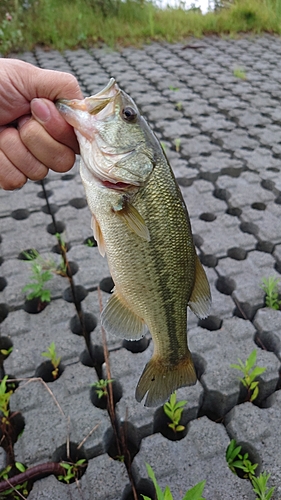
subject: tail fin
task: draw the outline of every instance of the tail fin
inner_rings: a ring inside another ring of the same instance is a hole
[[[170,365],[161,358],[152,357],[145,367],[137,386],[135,396],[137,401],[140,402],[146,394],[145,406],[151,407],[161,405],[169,398],[170,394],[180,387],[194,385],[198,381],[190,352],[188,352],[186,356],[179,361],[176,365]]]

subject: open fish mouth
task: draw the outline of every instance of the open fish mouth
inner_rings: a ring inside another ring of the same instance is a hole
[[[118,165],[128,159],[134,152],[134,148],[129,145],[127,147],[121,144],[116,147],[103,138],[101,132],[106,123],[108,123],[118,115],[122,98],[121,91],[114,78],[111,78],[107,85],[100,91],[94,95],[81,100],[73,99],[74,100],[61,99],[56,102],[56,107],[68,123],[74,127],[81,147],[81,142],[87,144],[87,148],[91,151],[89,161],[85,163],[84,171],[88,170],[91,176],[104,187],[111,189],[120,191],[133,190],[141,185],[138,179],[132,177],[129,172],[125,172],[123,167],[123,175],[120,175]]]
[[[74,100],[61,99],[56,102],[56,105],[58,109],[73,126],[78,125],[73,123],[73,116],[79,116],[80,112],[89,114],[99,120],[103,120],[114,113],[115,100],[121,92],[114,78],[111,78],[107,85],[101,91],[94,95],[81,100],[73,99]]]

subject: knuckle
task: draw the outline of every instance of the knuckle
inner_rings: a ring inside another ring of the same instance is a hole
[[[65,148],[62,154],[57,156],[57,160],[52,168],[52,170],[63,172],[66,172],[71,169],[75,162],[75,155],[73,151],[69,148]]]
[[[5,129],[1,131],[0,136],[0,148],[3,150],[9,149],[13,144],[13,148],[14,146],[14,142],[18,137],[18,130],[12,127],[6,127]]]
[[[27,146],[37,140],[40,134],[40,130],[41,126],[35,120],[31,119],[24,123],[24,125],[20,128],[19,132],[22,142]]]

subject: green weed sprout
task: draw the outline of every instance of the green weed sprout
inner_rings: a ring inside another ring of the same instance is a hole
[[[177,103],[176,101],[175,108],[176,110],[181,111],[183,107],[182,102],[178,101]]]
[[[252,464],[248,457],[250,456],[246,452],[243,456],[240,452],[241,450],[241,446],[236,446],[236,440],[232,439],[226,450],[226,458],[228,466],[233,473],[237,474],[236,469],[241,469],[245,473],[244,478],[249,478],[252,482],[252,480],[255,475],[255,471],[259,464]]]
[[[169,88],[169,90],[175,91],[175,92],[179,90],[179,88],[172,85],[170,85]]]
[[[32,262],[31,266],[32,274],[30,278],[33,282],[29,283],[22,288],[23,293],[27,292],[31,290],[27,297],[28,300],[31,300],[35,298],[39,298],[41,302],[50,302],[51,298],[51,293],[49,289],[45,288],[45,283],[52,278],[52,274],[50,270],[45,267],[43,259],[40,262],[38,259],[39,255],[38,253],[36,260]],[[34,257],[31,257],[26,251],[26,256],[28,260],[33,260]]]
[[[95,242],[90,238],[88,238],[86,242],[86,245],[89,247],[93,247],[95,246]]]
[[[67,249],[66,243],[62,237],[60,232],[55,234],[60,249],[61,257],[61,263],[59,267],[55,269],[54,273],[59,274],[62,276],[65,277],[67,276],[67,264],[63,257],[66,253]]]
[[[108,394],[107,389],[108,384],[109,384],[113,382],[113,379],[100,379],[100,380],[90,385],[96,388],[96,392],[98,396],[99,399]]]
[[[78,475],[79,469],[86,461],[86,459],[80,459],[74,464],[69,463],[65,462],[60,462],[60,466],[66,470],[66,474],[64,475],[59,475],[58,478],[59,480],[68,484],[71,483],[69,482],[76,479]]]
[[[19,500],[28,496],[28,489],[27,487],[28,483],[26,480],[23,484],[19,484],[13,487],[8,489],[1,493],[1,497],[4,496],[8,496],[13,493],[12,499]],[[8,466],[0,472],[0,480],[6,480],[6,482],[9,478],[9,473],[12,469],[12,465],[8,465]],[[15,462],[15,466],[18,470],[20,474],[21,473],[25,472],[26,468],[23,464],[19,462]],[[20,496],[16,495],[16,491],[18,491]]]
[[[181,139],[180,138],[176,138],[174,141],[174,145],[175,145],[176,152],[179,152],[180,150],[181,143]]]
[[[257,376],[258,376],[265,372],[266,368],[257,366],[255,368],[254,366],[256,363],[257,351],[253,350],[244,364],[239,357],[238,359],[238,364],[231,364],[230,367],[238,370],[242,372],[243,376],[238,378],[246,388],[248,392],[249,397],[249,401],[252,402],[257,398],[259,391],[258,385],[259,381],[255,380]]]
[[[8,356],[13,351],[13,347],[12,346],[8,349],[0,349],[0,354],[2,354],[4,356]]]
[[[173,497],[169,487],[167,485],[163,493],[158,484],[153,470],[149,464],[146,464],[148,475],[151,479],[154,485],[157,497],[157,500],[173,500]],[[202,481],[196,485],[187,492],[184,496],[182,500],[206,500],[202,496],[206,481]],[[142,494],[143,500],[150,500],[152,499]]]
[[[253,491],[257,494],[256,500],[270,500],[274,492],[275,488],[276,487],[270,487],[272,488],[268,489],[267,483],[270,477],[270,474],[265,473],[261,473],[258,477],[254,476],[252,480]]]
[[[244,69],[242,68],[236,67],[238,68],[234,68],[233,73],[234,76],[243,80],[244,80],[248,77],[246,77],[246,73]]]
[[[266,294],[265,298],[265,302],[266,306],[271,308],[275,310],[279,310],[281,306],[281,300],[279,299],[278,286],[280,279],[273,276],[269,276],[268,278],[262,278],[262,282],[261,287],[265,293]]]
[[[174,432],[179,432],[184,430],[186,428],[182,425],[178,425],[181,419],[183,408],[187,403],[185,400],[176,402],[176,392],[175,392],[170,395],[170,400],[163,405],[163,408],[165,413],[171,421],[168,425]]]
[[[2,419],[2,423],[9,423],[8,418],[10,414],[9,404],[11,395],[12,395],[13,391],[11,390],[7,391],[7,386],[6,381],[7,383],[8,376],[6,375],[2,380],[0,386],[0,411],[3,415]]]
[[[42,356],[47,358],[50,359],[51,362],[54,368],[54,369],[52,372],[53,377],[56,379],[58,375],[58,371],[60,362],[61,361],[61,357],[58,357],[56,353],[56,347],[55,342],[51,342],[50,346],[48,347],[47,351],[41,353]]]
[[[258,464],[252,464],[248,457],[248,452],[243,455],[240,452],[242,447],[236,445],[236,441],[232,439],[226,451],[226,458],[228,466],[233,473],[237,474],[237,469],[241,469],[245,474],[243,478],[250,479],[253,487],[253,491],[257,494],[256,500],[270,500],[273,494],[275,487],[268,489],[267,483],[270,477],[266,472],[262,473],[258,476],[255,475],[256,468],[258,467]]]

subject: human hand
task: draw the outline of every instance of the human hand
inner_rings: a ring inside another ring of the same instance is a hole
[[[73,75],[66,73],[41,69],[19,60],[0,58],[0,187],[10,190],[22,187],[28,179],[35,180],[43,179],[47,174],[49,169],[59,172],[68,171],[73,165],[75,161],[75,153],[79,153],[79,148],[73,128],[64,120],[54,105],[54,101],[60,98],[73,99],[82,99],[83,97],[77,81]]]

